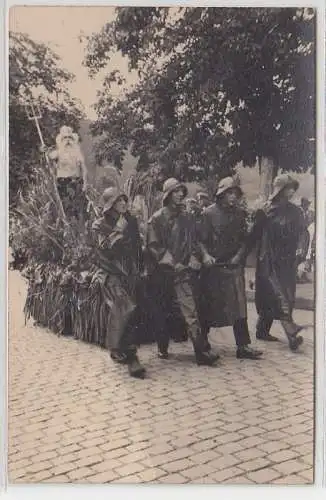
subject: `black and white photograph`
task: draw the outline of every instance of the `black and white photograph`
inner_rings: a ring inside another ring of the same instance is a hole
[[[77,484],[89,485],[132,484],[284,485],[313,485],[315,481],[316,260],[317,168],[317,9],[309,7],[240,7],[154,6],[11,6],[8,16],[9,233],[8,238],[8,485]]]

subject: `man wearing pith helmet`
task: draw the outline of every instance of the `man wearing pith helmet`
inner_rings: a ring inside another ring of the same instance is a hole
[[[187,193],[187,187],[174,178],[169,178],[163,185],[163,207],[154,213],[148,224],[147,241],[147,249],[152,258],[153,266],[151,272],[160,282],[161,286],[157,287],[160,291],[159,299],[163,313],[163,320],[167,318],[171,310],[180,309],[184,317],[188,333],[193,344],[197,365],[203,365],[212,366],[219,357],[205,349],[205,340],[202,334],[193,292],[193,275],[199,268],[206,257],[197,240],[195,217],[183,210],[182,206]],[[166,329],[162,323],[162,330],[157,339],[158,347],[158,357],[162,359],[168,358],[169,339],[165,333]]]
[[[301,209],[291,201],[299,187],[299,182],[288,174],[284,173],[279,175],[274,179],[272,192],[264,207],[258,210],[255,215],[253,227],[248,238],[247,252],[256,245],[257,249],[255,292],[255,300],[257,312],[259,316],[257,324],[256,335],[257,339],[268,342],[278,341],[270,332],[274,320],[280,320],[282,326],[287,337],[290,349],[295,352],[303,342],[303,338],[299,333],[304,327],[294,322],[293,313],[295,303],[297,266],[303,259],[303,249],[302,238],[304,238],[305,222]]]
[[[96,219],[92,226],[97,241],[96,260],[97,271],[95,276],[101,287],[103,301],[107,304],[109,313],[106,322],[108,346],[111,358],[114,362],[127,365],[129,373],[132,377],[145,378],[145,368],[140,364],[137,354],[136,321],[138,304],[137,299],[137,291],[143,267],[143,258],[141,241],[136,218],[131,215],[128,210],[128,197],[116,187],[110,187],[105,190],[102,196],[102,216]]]
[[[210,205],[210,201],[208,193],[202,191],[197,193],[196,197],[198,205],[200,208],[202,210],[209,206]]]
[[[201,229],[201,240],[210,257],[207,261],[207,265],[202,269],[200,286],[199,309],[202,326],[207,336],[211,327],[217,327],[232,326],[237,347],[236,358],[258,359],[262,353],[249,347],[251,341],[248,328],[244,270],[245,243],[247,231],[246,214],[240,204],[243,193],[238,180],[231,177],[226,177],[219,182],[215,197],[215,202],[204,211]],[[208,340],[206,346],[210,346]]]

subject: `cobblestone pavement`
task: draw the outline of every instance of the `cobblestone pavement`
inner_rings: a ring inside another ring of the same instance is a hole
[[[312,312],[297,311],[296,319],[309,327],[304,331],[305,343],[299,354],[290,353],[277,323],[273,332],[279,335],[281,342],[264,345],[265,358],[259,361],[237,360],[231,331],[227,328],[212,332],[212,344],[217,345],[222,357],[216,368],[196,367],[190,344],[171,344],[171,360],[157,360],[154,345],[140,347],[140,357],[148,369],[148,379],[135,381],[127,375],[125,368],[111,363],[105,350],[70,338],[59,337],[48,331],[24,324],[22,310],[25,294],[24,282],[17,272],[10,272],[9,395],[9,446],[8,471],[10,483],[146,483],[310,484],[313,480],[313,318]],[[254,307],[249,304],[249,317],[252,330],[255,320]]]

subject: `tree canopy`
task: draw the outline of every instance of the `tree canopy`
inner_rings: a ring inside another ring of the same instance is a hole
[[[93,134],[100,137],[97,148],[97,158],[112,162],[120,168],[127,148],[138,158],[138,168],[148,168],[153,162],[162,165],[168,175],[176,175],[185,180],[197,180],[208,178],[211,173],[222,175],[231,171],[238,162],[251,167],[262,157],[271,158],[279,168],[304,172],[315,163],[315,13],[312,9],[276,8],[211,8],[125,7],[116,9],[116,20],[104,25],[101,31],[88,38],[87,51],[84,63],[92,76],[104,68],[109,68],[96,107],[98,117],[93,126]],[[138,82],[129,88],[119,69],[110,67],[111,54],[118,51],[128,59],[129,69],[138,72]],[[112,93],[113,84],[121,88],[120,96],[114,97]]]
[[[40,142],[35,123],[28,120],[25,105],[31,99],[38,104],[42,116],[40,124],[45,143],[49,145],[54,143],[54,139],[60,127],[64,124],[77,128],[82,114],[80,103],[70,96],[67,85],[73,79],[73,75],[61,68],[60,59],[50,48],[43,44],[35,43],[26,34],[10,32],[9,39],[9,172],[10,205],[15,205],[18,192],[26,187],[35,174],[35,166],[40,162]]]

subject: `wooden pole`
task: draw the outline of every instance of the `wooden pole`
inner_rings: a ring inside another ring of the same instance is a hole
[[[47,164],[49,168],[49,171],[53,185],[53,187],[57,203],[58,203],[60,213],[63,219],[64,224],[67,224],[67,220],[66,217],[60,196],[58,191],[57,186],[55,175],[51,168],[50,160],[46,151],[44,153]],[[33,103],[30,103],[32,114],[28,114],[27,105],[26,106],[26,111],[28,119],[34,121],[35,125],[37,129],[40,140],[42,147],[46,148],[43,137],[39,123],[39,118],[41,118],[40,111],[37,116]]]

